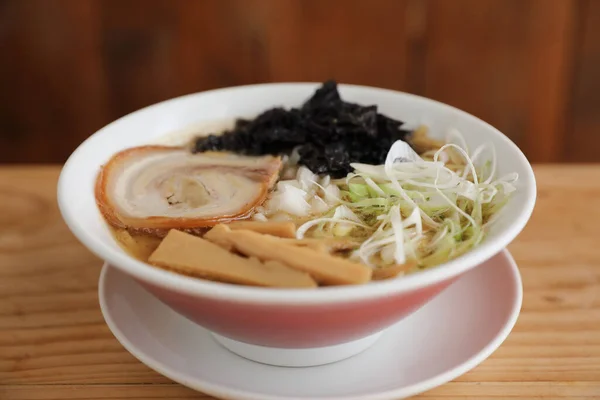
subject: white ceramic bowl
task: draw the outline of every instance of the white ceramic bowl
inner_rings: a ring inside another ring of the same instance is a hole
[[[113,266],[132,276],[163,302],[190,319],[214,332],[219,342],[239,354],[255,360],[280,365],[314,365],[339,360],[357,353],[372,344],[381,332],[426,303],[465,272],[487,260],[508,245],[525,226],[532,212],[536,196],[535,178],[530,164],[516,145],[494,127],[467,113],[447,105],[414,95],[384,89],[340,84],[340,93],[344,100],[370,105],[375,103],[383,114],[405,121],[410,125],[427,124],[433,137],[442,138],[451,127],[460,130],[470,148],[489,142],[495,147],[498,158],[498,175],[518,172],[517,190],[482,244],[466,254],[437,267],[402,278],[356,286],[327,287],[312,291],[287,289],[272,289],[237,286],[195,279],[150,266],[129,256],[115,242],[99,212],[94,199],[94,182],[100,167],[115,153],[125,148],[163,141],[166,134],[213,121],[230,120],[237,117],[251,117],[273,106],[297,107],[315,91],[319,84],[307,83],[288,83],[235,87],[188,95],[150,106],[119,119],[94,134],[78,147],[65,164],[58,185],[58,201],[64,220],[75,235],[86,247]]]

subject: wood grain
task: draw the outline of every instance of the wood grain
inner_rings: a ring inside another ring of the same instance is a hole
[[[376,6],[359,0],[298,1],[292,0],[63,0],[59,2],[4,0],[0,9],[0,41],[4,53],[13,55],[0,65],[0,85],[5,95],[0,100],[0,162],[63,162],[73,149],[93,132],[111,121],[145,106],[177,96],[220,87],[275,81],[323,81],[332,77],[345,82],[405,89],[409,56],[407,52],[405,21],[410,20],[406,1],[378,0]]]
[[[378,0],[369,2],[361,0],[79,0],[43,1],[1,0],[0,5],[0,46],[3,56],[0,66],[0,163],[63,162],[73,149],[93,132],[117,118],[145,106],[177,96],[219,87],[275,81],[321,81],[333,77],[343,82],[385,87],[429,96],[467,110],[497,126],[520,145],[533,161],[600,160],[600,143],[594,134],[600,124],[597,114],[599,66],[598,51],[598,1],[586,0]]]
[[[566,159],[573,162],[588,162],[597,160],[600,153],[600,119],[597,111],[600,107],[600,76],[599,72],[600,58],[600,2],[591,0],[581,1],[579,9],[580,21],[577,53],[575,57],[575,72],[574,77],[570,119],[573,123],[567,128]]]
[[[332,78],[351,83],[385,87],[402,90],[407,88],[407,67],[410,62],[406,22],[411,18],[406,1],[378,0],[375,4],[359,0],[307,0],[303,1],[289,0],[255,1],[245,2],[247,9],[242,9],[239,16],[244,15],[245,23],[257,36],[257,42],[262,44],[264,55],[264,65],[268,72],[268,79],[272,81],[322,81]]]
[[[1,399],[14,400],[90,400],[112,400],[135,399],[141,400],[156,399],[183,400],[183,399],[210,400],[214,398],[175,384],[154,384],[150,385],[64,385],[42,386],[35,385],[21,386],[0,386],[0,396],[5,395]],[[463,400],[467,399],[486,400],[530,400],[534,399],[553,400],[594,400],[598,398],[598,386],[593,384],[574,382],[561,383],[531,382],[510,385],[494,383],[473,383],[451,382],[442,387],[412,398],[412,399],[441,400]]]
[[[562,142],[566,129],[573,48],[576,2],[572,0],[460,0],[456,1],[428,0],[425,95],[463,109],[491,123],[517,142],[528,156],[537,162],[557,161],[562,157]]]
[[[0,10],[0,47],[2,54],[0,65],[0,87],[2,91],[0,98],[0,162],[42,162],[64,160],[83,139],[107,123],[114,116],[107,113],[107,88],[100,52],[99,3],[87,0],[54,2],[40,1],[3,1]]]
[[[144,366],[127,353],[113,337],[104,323],[98,307],[96,291],[101,262],[78,243],[62,222],[56,206],[55,187],[59,168],[45,167],[0,167],[0,265],[0,400],[65,399],[210,399],[174,383]],[[590,199],[600,197],[600,165],[560,166],[546,165],[535,168],[539,187],[538,202],[531,222],[510,248],[520,267],[525,291],[522,313],[514,330],[506,341],[487,361],[455,381],[417,397],[424,399],[462,400],[513,399],[600,399],[600,254],[597,250],[597,240],[600,236],[600,209],[589,206]]]

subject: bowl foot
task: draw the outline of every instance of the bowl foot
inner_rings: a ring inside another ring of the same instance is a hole
[[[306,367],[322,365],[332,363],[346,359],[360,353],[373,345],[383,333],[383,331],[358,340],[342,344],[318,348],[298,349],[291,349],[266,347],[244,343],[227,338],[214,333],[212,334],[216,341],[235,354],[252,361],[276,366],[289,367]]]

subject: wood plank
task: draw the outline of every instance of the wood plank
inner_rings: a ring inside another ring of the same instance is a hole
[[[208,398],[175,384],[144,366],[127,353],[112,336],[102,319],[97,303],[96,286],[101,263],[75,240],[61,220],[56,206],[55,187],[58,171],[57,167],[0,167],[0,206],[5,211],[0,216],[0,399],[49,399]],[[535,169],[539,187],[539,199],[531,222],[510,248],[518,263],[523,277],[525,296],[521,315],[514,330],[506,341],[488,360],[453,382],[418,397],[425,399],[530,399],[534,397],[549,399],[591,399],[600,397],[600,256],[595,250],[600,232],[600,210],[587,207],[590,198],[600,195],[600,166],[540,166]],[[579,209],[587,209],[586,218],[580,218]]]
[[[178,80],[177,85],[179,93],[191,93],[215,88],[265,82],[269,81],[264,39],[254,22],[255,14],[260,8],[251,0],[213,0],[197,2],[188,2],[184,0],[178,14],[179,20],[177,30],[178,41],[175,58]],[[262,0],[262,4],[275,7],[278,5],[271,0]]]
[[[600,2],[587,0],[581,2],[580,11],[580,27],[579,46],[576,58],[576,65],[571,112],[572,120],[565,133],[566,159],[571,162],[587,162],[599,160],[600,154],[600,116],[597,112],[600,108],[600,76],[598,72],[600,63]]]
[[[56,2],[7,0],[0,9],[0,42],[4,56],[0,65],[0,85],[2,92],[0,99],[0,163],[13,162],[63,162],[81,141],[110,120],[106,103],[106,88],[100,55],[96,50],[100,46],[98,2],[90,0],[63,0],[58,7]]]
[[[124,350],[108,330],[100,313],[97,296],[97,283],[102,262],[77,242],[61,219],[56,203],[55,194],[59,168],[8,168],[0,169],[0,204],[3,208],[0,218],[0,384],[23,383],[90,383],[111,383],[164,382],[168,381],[141,364]]]
[[[240,57],[239,49],[244,47],[251,39],[243,27],[231,16],[242,3],[238,1],[209,0],[194,2],[183,0],[110,0],[102,3],[103,39],[102,55],[106,61],[111,103],[115,115],[121,116],[148,105],[185,94],[221,87],[254,82],[252,64],[261,62],[259,58],[253,58],[251,53],[246,57]]]
[[[0,386],[0,394],[3,400],[74,400],[94,399],[99,400],[128,399],[158,399],[181,400],[185,399],[210,400],[215,398],[175,384],[160,384],[158,385],[54,385]],[[548,400],[588,400],[597,399],[600,394],[600,388],[599,384],[580,382],[557,383],[539,382],[505,383],[468,383],[452,382],[441,387],[411,398],[416,399],[463,400],[467,399],[488,400],[508,399],[513,400],[530,400],[534,398]]]
[[[99,3],[100,9],[102,46],[99,50],[106,72],[111,114],[117,118],[151,104],[178,95],[174,89],[177,73],[174,67],[174,51],[178,38],[176,34],[179,11],[183,3],[176,1],[171,3],[160,0],[141,1],[137,0],[107,0]]]
[[[577,2],[573,0],[460,0],[456,1],[428,0],[427,37],[427,55],[425,85],[426,95],[468,111],[497,127],[520,145],[532,161],[539,162],[557,161],[562,158],[562,143],[567,122],[568,100]]]
[[[4,95],[0,100],[0,162],[62,162],[86,136],[118,117],[158,101],[185,94],[218,87],[272,81],[319,81],[333,77],[345,82],[387,87],[423,94],[456,105],[492,123],[518,142],[533,161],[596,160],[600,145],[596,138],[597,74],[598,3],[587,0],[455,0],[379,0],[371,3],[358,0],[206,0],[194,2],[183,0],[63,0],[59,2],[4,0],[0,8],[0,41],[5,57],[0,65],[0,82]],[[577,39],[582,41],[575,75],[571,72]],[[573,107],[569,106],[570,93],[574,96]],[[47,132],[61,132],[52,139]],[[571,92],[573,76],[578,77]]]
[[[239,20],[255,38],[263,52],[264,64],[270,81],[322,81],[333,77],[342,82],[386,87],[394,89],[407,89],[407,67],[410,61],[408,42],[409,31],[406,23],[415,12],[409,13],[408,1],[378,0],[375,4],[358,0],[304,0],[274,0],[268,1],[255,0],[235,3],[243,6],[236,15]]]
[[[87,400],[91,399],[98,400],[112,400],[135,399],[144,400],[157,399],[180,400],[188,399],[201,400],[211,400],[215,398],[175,384],[154,384],[152,385],[54,385],[50,386],[40,385],[14,386],[0,386],[0,395],[3,400],[54,400],[58,399],[65,400]]]

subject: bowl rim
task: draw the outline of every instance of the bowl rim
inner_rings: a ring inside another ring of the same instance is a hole
[[[317,290],[282,289],[241,286],[209,281],[186,276],[169,271],[153,267],[132,257],[122,250],[115,250],[105,245],[97,236],[90,233],[80,224],[74,209],[70,206],[68,193],[76,189],[68,185],[70,175],[77,169],[77,160],[93,145],[94,139],[110,131],[113,125],[121,121],[166,105],[186,100],[191,97],[206,96],[228,91],[240,91],[263,88],[282,88],[286,86],[313,88],[322,83],[312,82],[281,82],[234,86],[188,94],[153,104],[130,113],[104,126],[81,143],[70,156],[62,168],[57,187],[57,196],[59,208],[65,223],[81,243],[97,256],[128,274],[148,284],[188,295],[207,297],[228,301],[247,302],[265,304],[293,304],[300,305],[333,303],[362,300],[413,291],[425,287],[434,285],[453,278],[484,262],[505,248],[524,228],[532,214],[536,200],[536,184],[534,172],[528,160],[515,143],[493,126],[469,113],[444,103],[421,96],[394,90],[362,85],[339,84],[340,89],[351,88],[402,96],[409,99],[429,102],[458,113],[461,117],[473,120],[486,127],[489,131],[507,144],[514,156],[514,161],[523,165],[530,184],[521,188],[525,196],[522,206],[511,224],[493,240],[487,240],[463,255],[433,268],[417,272],[395,280],[378,281],[363,285],[322,287]]]

